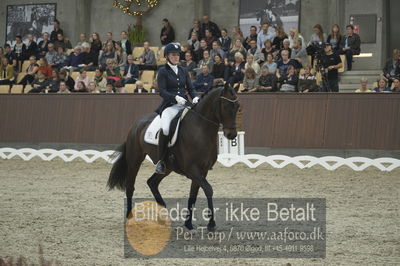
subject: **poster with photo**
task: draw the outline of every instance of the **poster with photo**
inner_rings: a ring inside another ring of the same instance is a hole
[[[35,40],[37,41],[41,39],[42,33],[46,32],[50,33],[53,29],[53,22],[55,18],[56,14],[56,4],[31,4],[27,5],[8,5],[7,8],[6,36],[6,42],[14,46],[16,36],[19,35],[25,40],[27,34],[33,34]]]
[[[300,8],[300,0],[253,0],[251,1],[241,0],[240,5],[239,23],[245,37],[249,36],[249,30],[250,26],[256,26],[260,29],[261,25],[266,22],[270,24],[271,30],[273,31],[275,27],[283,27],[287,34],[291,28],[299,28]]]

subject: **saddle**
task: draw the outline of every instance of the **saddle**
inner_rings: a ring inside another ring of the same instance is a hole
[[[157,115],[150,124],[147,129],[144,136],[144,142],[150,144],[159,146],[158,145],[159,133],[161,129],[161,119],[160,115]],[[169,134],[168,139],[168,147],[172,147],[176,142],[179,131],[180,122],[185,116],[189,110],[188,108],[183,108],[185,109],[180,110],[176,116],[172,119],[170,126]]]

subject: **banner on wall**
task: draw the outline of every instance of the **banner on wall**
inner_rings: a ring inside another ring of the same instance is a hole
[[[35,41],[39,41],[41,39],[42,33],[47,32],[50,34],[53,29],[53,22],[55,18],[56,10],[56,4],[31,4],[27,5],[7,5],[6,42],[13,46],[15,42],[15,37],[18,35],[22,36],[23,40],[25,40],[27,34],[33,34]]]
[[[240,3],[239,23],[245,37],[249,36],[249,28],[254,25],[259,28],[265,22],[270,24],[272,32],[277,27],[283,27],[286,33],[289,33],[290,29],[294,28],[298,29],[299,25],[300,5],[300,0],[255,0],[249,1],[245,0],[241,0]]]

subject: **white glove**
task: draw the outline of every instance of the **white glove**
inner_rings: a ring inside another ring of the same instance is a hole
[[[199,97],[194,97],[196,98],[193,98],[192,102],[193,104],[197,104],[199,100]]]
[[[186,101],[187,100],[182,97],[177,95],[176,97],[175,95],[175,98],[176,102],[180,105],[185,105]]]

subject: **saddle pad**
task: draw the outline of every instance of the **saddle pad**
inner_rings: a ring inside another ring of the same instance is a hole
[[[161,129],[161,118],[158,114],[150,124],[147,129],[144,136],[144,141],[149,144],[158,145],[159,133]],[[171,127],[170,130],[174,130],[174,132],[173,136],[168,144],[168,147],[172,147],[175,143],[176,142],[180,124],[180,122],[184,117],[188,111],[188,110],[189,109],[185,108],[182,113],[179,119],[178,120],[175,130]]]

